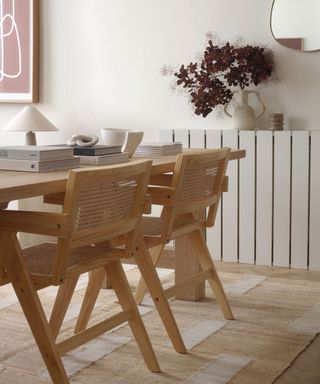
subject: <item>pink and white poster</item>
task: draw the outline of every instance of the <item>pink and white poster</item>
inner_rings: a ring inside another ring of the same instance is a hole
[[[33,102],[37,101],[38,92],[37,87],[37,59],[35,55],[38,54],[37,37],[38,31],[34,29],[37,25],[38,5],[37,0],[0,0],[0,102]]]

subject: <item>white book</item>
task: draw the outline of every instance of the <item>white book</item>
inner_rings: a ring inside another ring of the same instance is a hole
[[[182,143],[180,142],[164,142],[158,141],[160,142],[142,142],[138,147],[154,148],[175,147],[182,147]]]
[[[80,164],[83,165],[109,165],[129,161],[129,153],[125,152],[120,153],[106,155],[96,156],[80,156]]]
[[[137,148],[135,152],[135,155],[142,156],[140,155],[151,156],[173,155],[183,152],[182,151],[182,143],[180,142],[145,142],[140,144]]]
[[[69,157],[73,157],[73,147],[53,146],[4,146],[0,148],[0,159],[9,159],[32,160],[38,160],[36,161],[45,160],[64,159]]]
[[[80,161],[79,157],[73,157],[69,158],[54,160],[45,161],[29,160],[5,159],[0,159],[0,169],[3,170],[21,171],[34,172],[40,172],[55,171],[76,168],[80,167]]]

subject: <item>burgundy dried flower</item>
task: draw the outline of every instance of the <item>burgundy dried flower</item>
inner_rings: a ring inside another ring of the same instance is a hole
[[[226,104],[233,98],[233,93],[230,87],[239,87],[243,89],[251,84],[257,85],[264,82],[270,78],[274,68],[274,61],[272,52],[262,47],[250,45],[241,46],[233,45],[228,42],[221,45],[214,45],[210,38],[204,52],[200,62],[192,62],[188,65],[181,65],[180,69],[174,73],[177,86],[185,88],[190,97],[191,102],[194,106],[194,110],[195,114],[205,117],[217,106]]]

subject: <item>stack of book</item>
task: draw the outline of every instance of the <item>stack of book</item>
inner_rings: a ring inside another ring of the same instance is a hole
[[[0,147],[0,170],[7,170],[21,171],[34,172],[42,172],[62,170],[76,168],[80,166],[80,160],[78,157],[74,157],[72,147],[52,146],[7,146],[5,147]]]
[[[138,146],[135,152],[136,157],[137,156],[150,156],[154,157],[168,155],[174,155],[182,152],[182,143],[178,142],[144,142]]]
[[[129,161],[129,154],[126,152],[121,152],[121,146],[101,145],[95,145],[90,147],[80,146],[76,146],[72,147],[73,149],[73,154],[79,156],[81,165],[108,165],[125,162]]]

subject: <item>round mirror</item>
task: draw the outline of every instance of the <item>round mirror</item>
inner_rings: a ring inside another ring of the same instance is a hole
[[[273,3],[271,13],[271,30],[273,35],[277,42],[286,47],[301,51],[311,51],[320,50],[320,0],[274,0]]]

